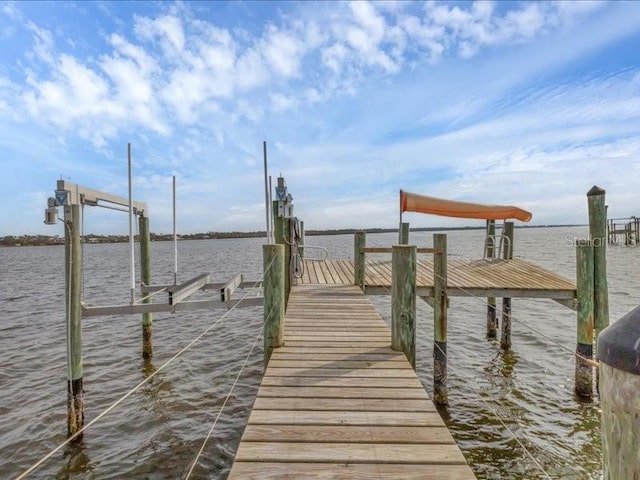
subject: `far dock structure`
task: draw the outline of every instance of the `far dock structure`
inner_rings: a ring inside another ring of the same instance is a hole
[[[516,207],[491,206],[436,199],[400,191],[400,210],[486,220],[491,232],[497,219],[505,221],[501,237],[486,237],[484,258],[473,260],[447,259],[447,235],[435,234],[432,247],[409,245],[409,227],[400,220],[399,244],[388,248],[367,247],[364,232],[355,233],[353,259],[315,260],[298,256],[300,246],[307,256],[314,247],[295,243],[291,195],[282,195],[273,204],[275,230],[285,233],[277,244],[264,246],[265,374],[228,478],[363,478],[470,479],[475,477],[434,406],[447,404],[447,314],[450,296],[482,296],[495,311],[495,297],[502,298],[502,348],[510,348],[511,298],[523,297],[551,299],[577,311],[576,393],[591,396],[594,332],[609,319],[593,317],[606,297],[606,271],[595,269],[596,257],[602,259],[604,238],[584,240],[577,245],[579,285],[533,263],[514,258],[513,224],[508,219],[530,220],[532,214]],[[416,299],[420,297],[434,308],[434,389],[432,402],[415,374],[416,344]],[[590,190],[589,207],[593,235],[605,236],[604,190]],[[392,295],[391,329],[387,328],[365,294]],[[390,253],[391,260],[369,261],[367,256]],[[595,279],[604,274],[605,293],[600,290],[604,282]]]
[[[607,232],[608,244],[613,245],[622,244],[626,246],[640,244],[640,218],[634,216],[621,218],[607,218]]]

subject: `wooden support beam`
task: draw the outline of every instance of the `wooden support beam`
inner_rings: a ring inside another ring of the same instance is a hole
[[[495,339],[497,336],[498,323],[496,313],[496,297],[489,296],[487,299],[487,311],[486,334],[487,339]],[[485,252],[486,259],[495,259],[496,247],[495,234],[496,236],[495,220],[487,220],[487,228]]]
[[[447,376],[447,317],[448,313],[447,308],[448,303],[447,290],[447,238],[446,234],[434,234],[433,239],[434,247],[440,252],[434,254],[434,346],[433,350],[434,366],[433,391],[433,398],[435,405],[448,405]]]
[[[404,245],[393,246],[392,259],[392,283],[391,287],[392,295],[391,345],[392,350],[404,352],[411,366],[415,369],[416,363],[416,270],[416,247]]]
[[[401,222],[403,223],[400,223],[399,236],[399,244],[402,245],[408,245],[409,242],[409,238],[410,224],[405,222]]]
[[[149,218],[145,216],[138,217],[139,229],[140,253],[140,272],[142,285],[149,285],[151,282],[151,267]],[[153,354],[152,327],[153,325],[153,318],[152,313],[146,312],[142,314],[142,354],[143,358],[152,358]],[[147,304],[151,303],[151,297],[145,296],[141,303]]]
[[[594,312],[593,304],[594,284],[594,248],[589,240],[577,241],[576,250],[576,273],[578,311],[577,312],[577,339],[575,369],[575,393],[582,397],[591,397],[593,393],[593,373],[588,361],[592,360],[593,356]]]
[[[367,247],[361,249],[361,253],[392,253],[392,247]],[[416,251],[418,253],[427,254],[431,254],[436,253],[436,249],[432,248],[417,248]]]
[[[502,317],[501,340],[501,348],[507,350],[511,348],[511,297],[502,297]],[[503,244],[503,260],[509,260],[513,258],[514,244],[514,226],[513,222],[504,222],[503,236],[506,240]]]
[[[220,289],[220,297],[222,302],[226,302],[231,300],[232,296],[235,291],[243,282],[243,274],[239,274],[224,284]]]
[[[292,281],[292,273],[290,268],[292,252],[291,245],[291,219],[286,217],[280,217],[278,214],[278,201],[273,201],[274,229],[275,243],[278,244],[283,245],[284,249],[285,275],[284,282],[285,280],[285,309],[290,293]]]
[[[272,245],[263,245],[263,257],[264,307],[264,364],[265,370],[274,349],[284,345],[285,290],[285,249],[284,245],[274,244]]]
[[[448,297],[485,297],[489,296],[515,298],[528,298],[551,299],[571,308],[571,303],[575,301],[576,293],[575,289],[560,290],[546,289],[490,288],[461,288],[453,286],[448,286],[447,291]],[[364,292],[368,295],[389,295],[389,286],[379,285],[367,285]],[[422,297],[430,297],[434,296],[434,291],[433,287],[417,287],[417,296]]]
[[[82,262],[80,234],[81,230],[80,204],[71,204],[64,207],[65,235],[65,282],[67,350],[67,436],[71,437],[84,427],[85,411],[83,380],[81,291],[82,285]],[[76,437],[76,441],[82,440],[82,433]]]
[[[167,290],[168,294],[168,301],[169,305],[176,305],[200,289],[209,282],[210,275],[205,273],[179,285],[175,285]]]
[[[589,217],[589,226],[590,238],[594,251],[594,322],[596,342],[601,331],[609,325],[609,309],[608,296],[606,250],[606,225],[605,190],[594,185],[587,194]]]
[[[365,252],[364,254],[366,243],[366,232],[360,231],[355,233],[354,238],[354,284],[360,287],[364,292],[365,286],[364,278],[365,276]]]

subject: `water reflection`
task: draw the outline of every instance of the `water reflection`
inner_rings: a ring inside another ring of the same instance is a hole
[[[91,462],[88,453],[87,448],[84,442],[80,441],[81,442],[73,442],[64,449],[62,466],[57,473],[55,478],[59,480],[66,480],[72,478],[76,479],[81,478],[90,478],[91,474],[95,467]]]

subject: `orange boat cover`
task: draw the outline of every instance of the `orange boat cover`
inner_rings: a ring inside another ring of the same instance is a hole
[[[406,211],[438,215],[442,216],[473,219],[498,220],[515,219],[527,222],[531,220],[532,214],[527,211],[514,206],[510,206],[488,205],[449,200],[416,194],[400,190],[400,207],[401,213]]]

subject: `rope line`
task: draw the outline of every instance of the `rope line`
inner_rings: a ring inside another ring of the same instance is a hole
[[[545,476],[547,478],[551,480],[551,477],[544,468],[515,434],[511,428],[507,425],[493,407],[480,393],[479,389],[476,389],[473,383],[467,382],[465,383],[472,388],[476,394],[490,411],[502,426],[512,437],[518,444],[525,453]],[[439,345],[434,342],[434,346],[447,358],[447,353],[443,351]],[[456,367],[451,370],[457,371]]]
[[[222,405],[219,410],[217,415],[206,436],[194,460],[193,461],[187,474],[184,480],[188,480],[191,476],[196,466],[198,461],[202,454],[207,443],[210,438],[221,415],[240,377],[243,372],[254,349],[262,333],[262,327],[258,333],[248,353],[245,358],[243,363]],[[273,311],[275,305],[271,306]]]
[[[36,469],[56,453],[74,440],[86,430],[95,424],[107,414],[147,383],[176,359],[196,343],[223,320],[245,300],[249,296],[249,291],[242,298],[213,323],[194,339],[169,359],[157,369],[103,411],[95,418],[75,433],[22,473],[14,480],[21,480]],[[266,268],[270,268],[271,262]],[[255,286],[260,282],[258,281]]]

